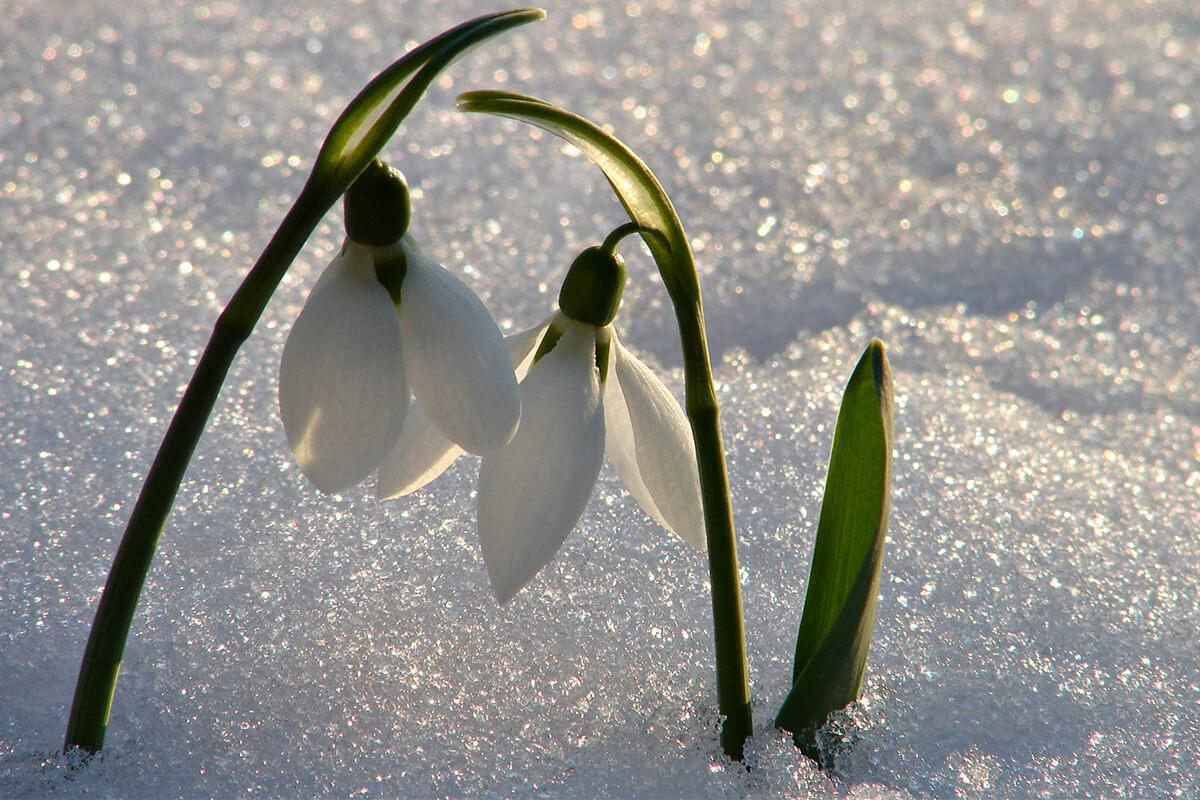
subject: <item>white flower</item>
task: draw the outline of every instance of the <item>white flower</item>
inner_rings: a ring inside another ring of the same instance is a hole
[[[322,491],[335,492],[359,483],[378,467],[400,438],[410,400],[410,387],[438,434],[472,452],[483,453],[503,447],[515,433],[520,414],[519,393],[500,333],[484,305],[465,284],[420,251],[406,233],[394,246],[368,246],[348,240],[312,291],[287,340],[280,365],[280,410],[288,440],[305,475]],[[376,272],[378,264],[394,264],[401,260],[404,265],[398,306]]]
[[[478,488],[478,522],[482,551],[492,586],[501,604],[506,603],[551,560],[581,516],[592,491],[606,451],[627,489],[654,520],[692,545],[706,547],[695,451],[689,425],[678,402],[663,383],[619,342],[611,325],[598,326],[576,321],[559,312],[538,328],[508,337],[510,356],[521,382],[522,419],[514,438],[502,449],[483,455]],[[420,400],[411,410],[399,441],[412,444],[393,453],[380,469],[379,495],[384,498],[409,493],[440,474],[462,451],[438,435],[422,417]],[[533,365],[533,358],[547,334],[558,337],[552,348]],[[605,368],[603,376],[597,364],[598,353]]]
[[[695,452],[689,426],[677,401],[653,373],[620,344],[610,324],[602,327],[574,321],[560,314],[552,322],[550,330],[564,328],[555,346],[536,363],[520,386],[525,420],[507,447],[483,457],[478,492],[478,523],[482,549],[492,586],[501,603],[506,603],[551,560],[584,511],[606,451],[627,489],[653,519],[691,544],[704,548],[704,530]],[[602,375],[596,361],[599,353],[607,375]]]

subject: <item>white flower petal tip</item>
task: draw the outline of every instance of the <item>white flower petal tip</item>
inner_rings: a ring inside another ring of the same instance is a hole
[[[376,279],[370,250],[351,245],[330,265],[310,295],[287,339],[280,364],[279,387],[280,411],[289,443],[304,474],[322,492],[337,492],[356,485],[374,471],[398,437],[404,421],[408,392],[400,346],[401,333],[398,317],[386,289]]]
[[[607,436],[606,450],[625,486],[648,514],[660,524],[694,546],[705,550],[706,541],[696,455],[690,426],[677,400],[651,370],[622,346],[614,335],[612,350],[612,367],[605,387],[604,402]]]
[[[556,346],[533,367],[521,386],[523,421],[511,442],[502,449],[484,456],[479,477],[478,500],[478,523],[481,547],[491,584],[501,605],[506,604],[551,560],[578,521],[591,494],[603,460],[605,433],[595,361],[595,327],[574,324],[563,334]]]
[[[517,381],[523,381],[532,367],[537,348],[550,324],[550,319],[543,323],[527,330],[505,335],[504,340],[514,371]]]
[[[417,402],[410,405],[403,429],[396,444],[380,466],[376,490],[377,499],[386,500],[412,493],[436,478],[466,451],[440,434]],[[536,327],[505,336],[504,340],[517,380],[523,379],[530,369],[535,349],[549,324],[544,323]]]
[[[438,432],[467,451],[483,454],[507,445],[516,431],[521,412],[520,395],[507,349],[497,326],[481,300],[466,285],[426,255],[406,236],[402,241],[408,264],[403,284],[400,311],[405,367],[418,402]]]
[[[420,406],[414,402],[410,407],[402,430],[395,445],[379,467],[376,490],[377,499],[384,500],[410,494],[433,480],[445,471],[464,450],[438,433]]]

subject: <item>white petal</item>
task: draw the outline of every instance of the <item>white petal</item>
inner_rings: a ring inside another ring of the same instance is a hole
[[[704,549],[706,543],[695,449],[690,427],[678,402],[663,383],[641,362],[622,346],[614,335],[611,353],[612,364],[604,392],[604,406],[607,437],[606,450],[625,486],[648,514],[663,526],[694,546]]]
[[[406,371],[415,396],[434,426],[447,438],[472,452],[481,453],[501,447],[512,438],[520,417],[519,391],[502,337],[487,309],[469,288],[441,266],[428,259],[406,236],[403,243],[408,262],[403,284],[400,314]]]
[[[548,328],[551,320],[524,331],[514,333],[504,337],[506,347],[518,381],[524,380],[533,364],[533,358],[545,332]]]
[[[410,408],[403,428],[395,445],[380,466],[376,490],[377,499],[388,499],[409,494],[424,486],[445,471],[464,450],[443,436],[431,423],[419,404],[414,402]]]
[[[386,289],[377,281],[369,249],[351,243],[327,269],[292,327],[283,351],[279,377],[281,414],[290,444],[305,475],[322,491],[335,492],[359,483],[378,466],[400,433],[408,403],[398,315]]]
[[[410,407],[403,429],[395,446],[380,466],[376,492],[378,499],[389,499],[412,493],[438,477],[464,450],[441,435],[426,416],[418,403],[414,402]],[[503,337],[518,380],[523,379],[530,367],[538,344],[549,323],[547,322],[534,328]]]
[[[523,419],[515,437],[504,449],[484,456],[479,478],[478,518],[481,547],[493,589],[502,604],[506,603],[552,558],[582,514],[603,461],[604,426],[595,361],[595,327],[572,324],[551,351],[536,364],[521,386]]]

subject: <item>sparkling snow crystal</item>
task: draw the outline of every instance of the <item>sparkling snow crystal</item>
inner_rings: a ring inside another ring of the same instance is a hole
[[[457,92],[491,86],[541,96],[609,125],[651,165],[677,204],[700,265],[738,526],[756,726],[744,766],[720,756],[705,556],[661,534],[606,465],[581,523],[554,561],[504,609],[492,599],[475,531],[476,458],[468,457],[411,497],[379,504],[368,485],[327,497],[312,490],[292,460],[276,406],[278,353],[309,289],[341,241],[340,211],[318,227],[235,364],[167,525],[133,625],[103,756],[87,764],[58,755],[83,645],[132,500],[216,317],[294,198],[335,115],[368,78],[414,43],[498,5],[490,2],[218,3],[53,3],[11,0],[0,17],[0,598],[0,797],[1024,797],[1200,796],[1200,216],[1200,51],[1193,3],[1045,0],[1022,2],[550,2],[549,17],[478,48],[440,79],[384,154],[409,176],[428,251],[480,294],[507,332],[539,322],[574,254],[625,219],[598,171],[575,151],[522,125],[452,111]],[[897,384],[895,491],[877,623],[862,700],[830,723],[835,773],[820,773],[770,723],[786,691],[838,397],[870,336],[887,344]],[[630,240],[621,337],[681,395],[680,350],[668,301],[647,254]]]

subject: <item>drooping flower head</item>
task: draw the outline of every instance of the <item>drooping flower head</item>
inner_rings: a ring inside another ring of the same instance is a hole
[[[506,603],[552,559],[581,516],[607,453],[627,489],[654,520],[698,548],[705,545],[699,482],[691,431],[679,403],[661,381],[620,343],[612,326],[626,278],[622,258],[606,246],[586,249],[572,264],[559,295],[559,310],[537,328],[509,337],[509,355],[521,381],[522,419],[516,434],[504,448],[483,455],[478,487],[478,523],[483,556],[493,588],[501,603]],[[389,456],[380,470],[379,496],[386,497],[410,492],[437,476],[462,451],[440,438],[422,418],[419,397],[399,439],[414,444],[402,455]]]
[[[407,187],[400,173],[376,160],[347,192],[344,208],[348,237],[341,251],[322,275],[289,333],[280,365],[280,409],[288,439],[304,474],[322,491],[335,492],[354,486],[372,473],[395,447],[404,426],[412,394],[419,400],[428,422],[442,436],[466,450],[482,454],[502,447],[513,437],[520,415],[519,393],[501,334],[484,305],[465,284],[420,251],[408,230],[410,215]]]

